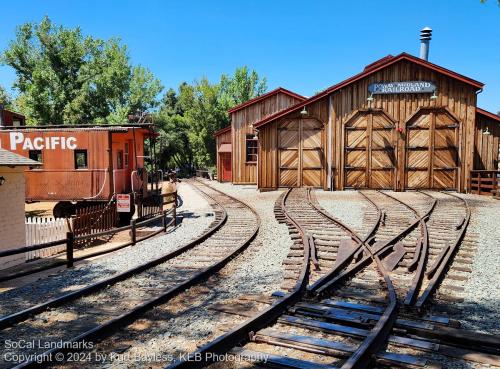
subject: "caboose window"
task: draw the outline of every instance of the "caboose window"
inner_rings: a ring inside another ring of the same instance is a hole
[[[247,134],[246,137],[246,162],[257,162],[258,143],[253,134]]]
[[[32,160],[37,161],[41,163],[42,163],[42,151],[40,150],[29,150],[29,158]]]
[[[75,169],[87,169],[88,167],[88,163],[87,150],[75,150],[74,154],[75,160]]]
[[[42,158],[42,151],[40,150],[29,150],[29,158],[38,162],[43,163]],[[30,170],[36,169],[40,169],[40,167],[29,167]]]
[[[123,169],[123,151],[119,150],[117,153],[117,169]]]
[[[129,144],[127,143],[125,143],[124,159],[124,163],[127,168],[129,165]]]

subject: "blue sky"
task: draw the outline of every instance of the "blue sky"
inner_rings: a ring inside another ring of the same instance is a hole
[[[362,70],[364,66],[388,54],[396,54],[405,51],[418,56],[420,28],[430,26],[434,31],[430,49],[430,61],[485,83],[485,90],[478,96],[479,106],[494,112],[500,111],[500,7],[495,0],[489,0],[483,5],[479,0],[359,1],[214,1],[75,1],[58,1],[22,0],[2,3],[2,24],[0,28],[0,49],[4,49],[14,37],[16,26],[28,21],[39,21],[46,14],[56,23],[71,27],[79,25],[85,33],[101,38],[120,37],[127,46],[133,63],[145,65],[160,79],[165,87],[175,87],[182,81],[190,82],[204,76],[216,82],[221,73],[230,73],[238,66],[247,65],[267,77],[269,89],[282,86],[304,95],[309,96]],[[0,84],[10,88],[16,76],[9,67],[0,66]]]

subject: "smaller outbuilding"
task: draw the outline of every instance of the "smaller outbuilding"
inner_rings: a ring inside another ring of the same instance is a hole
[[[24,115],[15,112],[10,110],[5,109],[3,105],[1,103],[0,106],[0,127],[21,127],[26,125],[26,119]]]
[[[26,242],[25,223],[25,184],[24,167],[36,167],[41,165],[41,163],[0,148],[0,250],[2,250],[25,246]],[[24,254],[1,258],[0,269],[7,268],[24,260]]]
[[[217,176],[219,181],[223,181],[231,182],[235,184],[257,184],[258,150],[258,139],[254,128],[254,124],[261,120],[295,105],[305,100],[305,97],[284,88],[280,87],[269,92],[231,108],[228,112],[230,116],[231,125],[224,128],[214,133],[216,139],[217,155]]]

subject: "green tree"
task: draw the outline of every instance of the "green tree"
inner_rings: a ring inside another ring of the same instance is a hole
[[[193,105],[194,91],[193,87],[184,82],[179,86],[178,93],[171,88],[166,92],[162,100],[161,106],[155,116],[154,120],[159,134],[156,147],[160,168],[175,168],[173,167],[185,168],[189,167],[193,162],[193,156],[188,136],[189,126],[188,118],[184,116],[184,112]]]
[[[244,67],[237,68],[232,76],[222,75],[220,83],[222,101],[228,108],[243,103],[264,93],[267,89],[267,82],[265,77],[260,79],[258,74],[255,70],[249,71],[248,66],[242,66]]]
[[[6,91],[4,87],[0,85],[0,105],[3,105],[4,108],[11,108],[12,106],[12,98],[8,92]]]
[[[226,107],[222,102],[221,97],[221,89],[220,84],[211,84],[205,77],[195,84],[194,89],[194,103],[191,109],[186,111],[186,115],[189,121],[189,139],[193,153],[194,164],[199,167],[206,167],[213,166],[215,162],[215,140],[212,134],[219,129],[229,124],[229,119]]]
[[[140,66],[131,68],[126,46],[122,45],[118,39],[103,40],[83,35],[80,28],[69,29],[52,24],[49,18],[45,17],[40,24],[27,23],[17,28],[16,37],[2,55],[2,62],[15,70],[17,77],[14,87],[18,89],[22,98],[24,111],[29,120],[42,124],[51,124],[100,123],[109,120],[123,119],[131,109],[152,107],[156,105],[154,99],[161,89],[161,85],[148,70]]]
[[[198,167],[206,168],[214,165],[216,151],[213,133],[229,124],[229,118],[227,110],[232,107],[264,93],[266,89],[266,78],[260,79],[255,71],[249,72],[247,67],[237,68],[232,76],[222,75],[219,83],[214,84],[204,78],[191,85],[185,82],[181,83],[177,91],[169,88],[163,96],[159,110],[155,115],[155,120],[159,134],[156,150],[160,161],[160,167],[177,167],[184,168],[189,167],[193,164]]]

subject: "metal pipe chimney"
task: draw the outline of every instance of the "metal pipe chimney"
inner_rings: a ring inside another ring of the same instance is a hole
[[[420,35],[421,44],[420,51],[420,58],[427,61],[428,60],[429,50],[429,45],[432,35],[432,29],[428,27],[426,27],[421,30]]]

